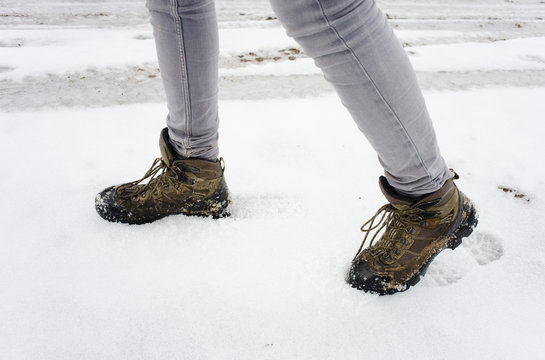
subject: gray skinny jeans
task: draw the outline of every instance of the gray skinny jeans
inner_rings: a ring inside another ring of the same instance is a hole
[[[389,183],[404,194],[416,196],[436,191],[452,176],[440,154],[434,130],[412,67],[401,45],[373,0],[271,0],[272,7],[289,35],[294,38],[322,71],[327,81],[331,82],[342,102],[376,151]],[[219,50],[217,21],[214,0],[147,0],[147,6],[150,11],[160,68],[166,94],[169,113],[167,123],[172,144],[181,156],[216,159],[218,155],[218,60]]]

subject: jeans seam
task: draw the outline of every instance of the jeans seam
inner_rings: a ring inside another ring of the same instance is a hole
[[[183,32],[181,20],[178,11],[178,0],[172,0],[171,5],[171,9],[176,25],[176,32],[178,40],[178,46],[180,65],[180,78],[182,87],[184,90],[185,110],[186,120],[185,118],[186,132],[185,136],[182,141],[188,156],[191,150],[189,139],[191,136],[190,122],[192,109],[191,108],[188,72],[185,55],[185,45],[183,37]]]
[[[419,160],[421,165],[424,169],[428,177],[430,182],[435,182],[429,170],[426,166],[415,144],[400,120],[397,114],[386,100],[369,74],[361,62],[356,55],[353,49],[349,46],[345,40],[339,33],[336,28],[332,25],[329,19],[324,10],[321,0],[315,0],[319,7],[323,17],[326,22],[327,26],[335,33],[336,37],[340,40],[343,45],[349,52],[355,60],[367,78],[371,83],[376,92],[389,111],[393,116],[407,138],[411,144]]]

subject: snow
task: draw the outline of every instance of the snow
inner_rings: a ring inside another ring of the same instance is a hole
[[[63,73],[93,67],[110,67],[136,65],[146,62],[156,61],[155,49],[152,36],[147,26],[144,31],[137,29],[75,29],[55,28],[44,31],[39,29],[3,30],[4,36],[4,43],[10,46],[0,47],[0,56],[3,66],[14,70],[0,74],[0,78],[13,78],[20,79],[25,76],[53,73]]]
[[[472,43],[441,45],[432,45],[425,47],[415,47],[412,51],[411,61],[416,70],[437,71],[470,70],[500,69],[504,70],[527,69],[545,69],[545,38],[528,38],[493,42],[488,44]]]
[[[141,64],[156,63],[155,49],[151,31],[148,27],[142,26],[136,29],[50,29],[46,31],[37,31],[37,29],[3,30],[5,36],[3,42],[4,46],[0,48],[1,68],[8,70],[0,73],[0,79],[9,79],[20,80],[26,76],[64,73],[83,70],[88,68],[137,66]],[[485,43],[470,43],[433,45],[410,47],[407,52],[416,71],[422,71],[521,70],[545,70],[545,37],[537,37]],[[243,29],[226,29],[221,31],[221,58],[233,58],[253,52],[269,57],[282,56],[280,50],[300,47],[292,40],[287,37],[281,28],[258,28],[251,31]],[[314,65],[312,59],[302,58],[297,61],[290,62],[280,61],[244,64],[240,64],[236,67],[222,68],[219,75],[228,76],[272,75],[277,76],[299,74],[304,75],[319,74],[320,70]],[[418,40],[426,35],[431,39],[451,36],[456,32],[432,31],[425,34],[421,31],[396,31],[401,41]]]
[[[344,282],[345,273],[363,237],[359,228],[385,201],[378,189],[377,178],[382,172],[376,156],[333,93],[289,98],[230,99],[221,101],[221,153],[226,163],[226,178],[234,200],[232,217],[219,220],[174,216],[147,225],[131,226],[104,222],[94,211],[94,195],[108,185],[140,178],[159,154],[157,142],[166,111],[163,101],[89,107],[83,102],[64,107],[61,99],[31,110],[6,108],[0,112],[0,144],[3,196],[0,212],[0,358],[5,359],[342,359],[359,358],[450,359],[540,359],[545,349],[545,312],[542,305],[545,292],[545,210],[543,153],[545,84],[481,86],[477,80],[468,88],[424,91],[444,157],[460,175],[459,187],[474,200],[480,211],[479,227],[457,250],[441,252],[417,287],[387,298],[355,291]],[[0,93],[10,99],[18,95],[9,91],[15,80],[28,89],[50,74],[95,69],[99,77],[116,67],[120,70],[156,62],[148,26],[119,17],[124,26],[65,28],[62,24],[41,26],[22,24],[0,29],[0,68],[14,68],[1,74]],[[515,31],[507,41],[476,42],[472,28],[449,30],[442,35],[422,21],[422,29],[410,36],[430,45],[409,46],[416,69],[437,75],[439,71],[494,70],[541,74],[544,36],[538,31],[518,39]],[[311,59],[241,64],[237,56],[251,51],[266,55],[292,46],[275,22],[246,21],[236,30],[226,2],[218,1],[219,18],[229,18],[229,27],[220,27],[222,38],[222,75],[235,82],[253,74],[288,79],[293,74],[313,74]],[[247,13],[267,14],[261,2],[231,2]],[[243,29],[250,33],[248,45],[229,43]],[[505,2],[489,0],[481,11],[492,11]],[[416,7],[421,17],[431,16],[427,7]],[[532,9],[544,9],[544,4],[527,2]],[[85,90],[76,83],[72,91],[83,94]],[[251,39],[266,38],[261,47]],[[13,46],[15,39],[23,39],[23,46]],[[460,31],[459,42],[449,42]]]

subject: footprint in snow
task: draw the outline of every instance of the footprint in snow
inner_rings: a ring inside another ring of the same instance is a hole
[[[533,62],[541,64],[545,64],[545,58],[535,55],[522,55],[524,56],[519,56],[519,57],[521,60]]]
[[[460,280],[475,267],[487,265],[503,257],[504,251],[501,239],[487,232],[483,232],[475,231],[472,235],[462,241],[462,245],[454,251],[444,250],[431,264],[421,283],[426,286],[444,286],[452,284]]]
[[[463,241],[462,246],[470,252],[479,265],[486,265],[501,258],[504,253],[502,243],[500,239],[488,233],[482,232],[476,232],[476,233]]]
[[[0,73],[2,73],[9,72],[15,70],[15,68],[7,66],[4,66],[0,65]]]
[[[280,218],[291,218],[302,211],[300,198],[282,195],[273,193],[256,195],[252,194],[236,194],[232,194],[231,215],[232,219]]]
[[[152,35],[147,33],[142,33],[144,34],[140,34],[133,36],[133,39],[140,40],[149,40],[153,39]]]

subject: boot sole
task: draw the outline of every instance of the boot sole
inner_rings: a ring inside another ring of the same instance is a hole
[[[111,222],[116,222],[134,225],[138,225],[150,223],[171,215],[178,215],[182,214],[187,216],[210,217],[217,219],[231,216],[229,206],[231,202],[227,186],[224,182],[220,187],[215,195],[207,199],[197,201],[183,209],[163,214],[157,214],[153,216],[137,218],[131,218],[125,209],[109,208],[103,204],[96,202],[95,207],[98,214],[104,219]]]
[[[365,284],[351,284],[352,287],[369,293],[375,293],[381,295],[391,295],[400,292],[406,291],[412,286],[416,285],[426,273],[431,263],[441,251],[448,248],[454,250],[462,243],[462,239],[471,235],[478,223],[478,213],[473,203],[461,192],[460,193],[463,203],[463,209],[460,214],[462,217],[460,224],[449,237],[445,246],[430,257],[426,263],[409,279],[395,288],[391,288],[381,289],[374,286],[371,288],[365,286]]]

